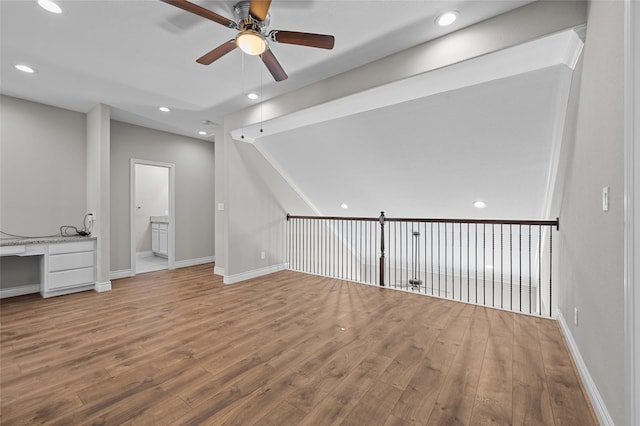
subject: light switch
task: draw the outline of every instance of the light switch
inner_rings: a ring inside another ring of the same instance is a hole
[[[224,211],[224,203],[218,203],[217,208],[220,211]]]
[[[602,191],[602,208],[604,212],[609,211],[609,187],[604,187]]]

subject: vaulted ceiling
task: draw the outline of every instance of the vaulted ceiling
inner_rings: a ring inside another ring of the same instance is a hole
[[[297,113],[269,123],[269,132],[258,134],[257,126],[241,129],[272,164],[318,213],[372,216],[385,209],[389,216],[536,218],[545,217],[551,183],[553,179],[574,61],[556,53],[567,50],[568,37],[557,37],[462,63],[370,92],[364,97],[353,96],[326,107]],[[59,1],[64,13],[52,16],[31,0],[4,0],[0,2],[2,94],[87,113],[97,102],[112,106],[112,119],[213,141],[213,130],[231,113],[257,104],[245,95],[255,91],[266,101],[523,5],[530,1],[483,1],[273,0],[269,28],[333,34],[337,38],[333,51],[273,43],[271,47],[290,78],[277,84],[257,57],[243,55],[238,49],[205,67],[194,60],[235,35],[235,31],[158,1]],[[232,18],[233,1],[198,1],[199,5]],[[456,10],[461,18],[449,28],[435,25],[436,16],[447,10]],[[18,62],[33,66],[38,72],[29,76],[13,69]],[[485,200],[490,207],[480,211],[471,206],[474,200]],[[158,106],[170,106],[171,113],[159,112]],[[348,212],[339,206],[349,204]]]
[[[59,0],[63,13],[57,16],[40,8],[35,0],[1,0],[0,8],[1,93],[85,113],[97,103],[111,105],[114,119],[148,127],[211,140],[212,125],[203,125],[204,119],[220,125],[225,115],[255,103],[244,96],[251,91],[262,92],[263,99],[268,99],[353,68],[526,4],[529,0],[504,1],[306,0],[274,0],[270,8],[271,20],[269,28],[331,34],[336,36],[335,49],[328,50],[272,43],[272,49],[290,78],[276,84],[257,57],[246,56],[237,49],[207,67],[196,63],[198,57],[235,36],[235,31],[157,0],[137,1],[102,0]],[[232,18],[235,0],[215,1],[193,1],[226,17]],[[460,19],[448,28],[435,25],[436,17],[446,10],[458,10]],[[38,71],[32,75],[24,75],[14,70],[14,64],[25,63]],[[172,107],[172,113],[160,113],[158,106]],[[200,130],[207,131],[207,136],[197,135]]]

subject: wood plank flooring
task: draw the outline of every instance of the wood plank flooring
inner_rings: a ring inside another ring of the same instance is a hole
[[[556,322],[552,321],[412,294],[286,271],[226,287],[212,272],[212,264],[169,271],[162,271],[114,281],[112,291],[103,293],[87,292],[47,299],[34,295],[2,300],[0,316],[0,424],[191,425],[410,425],[417,424],[462,425],[470,424],[597,425]]]

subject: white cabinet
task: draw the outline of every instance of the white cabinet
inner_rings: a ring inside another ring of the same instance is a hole
[[[158,223],[152,222],[152,252],[157,256],[164,257],[168,257],[168,223]]]
[[[96,245],[94,240],[86,241],[68,242],[56,244],[50,244],[48,248],[48,256],[46,256],[46,278],[41,292],[43,297],[47,297],[65,294],[94,288],[96,277],[95,267],[96,261]]]

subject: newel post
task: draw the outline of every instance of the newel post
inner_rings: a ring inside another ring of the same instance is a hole
[[[379,221],[381,229],[381,238],[380,242],[381,252],[379,262],[380,282],[380,286],[384,286],[384,268],[385,256],[384,233],[384,229],[385,219],[384,212],[382,211],[379,218]]]

